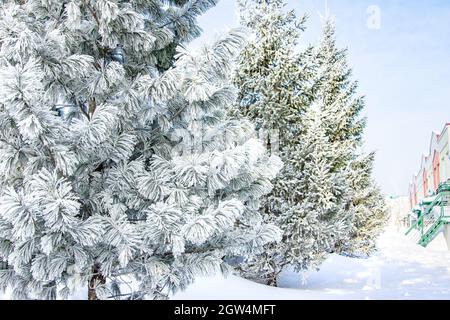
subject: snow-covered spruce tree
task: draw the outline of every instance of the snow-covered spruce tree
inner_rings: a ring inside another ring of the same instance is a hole
[[[347,51],[339,49],[336,44],[334,21],[330,19],[324,22],[323,39],[317,49],[316,60],[319,66],[317,74],[317,98],[328,112],[325,121],[327,125],[326,133],[336,150],[337,157],[332,170],[345,170],[351,201],[355,214],[349,239],[341,242],[337,251],[351,255],[370,254],[375,248],[375,242],[386,220],[387,212],[383,197],[372,179],[372,170],[375,158],[373,153],[365,154],[363,150],[363,135],[367,120],[360,115],[364,107],[364,99],[356,94],[358,83],[351,79],[352,73],[347,64]]]
[[[388,208],[384,197],[374,181],[372,177],[374,158],[374,154],[370,153],[352,164],[352,174],[351,185],[354,190],[353,199],[352,199],[355,210],[355,215],[349,239],[339,247],[337,251],[343,254],[356,257],[367,256],[373,253],[376,249],[376,242],[379,236],[383,231],[385,225],[388,219]]]
[[[257,130],[261,130],[270,148],[270,130],[282,130],[282,138],[287,134],[298,129],[300,113],[309,102],[306,92],[299,92],[300,86],[307,82],[310,75],[310,64],[305,63],[308,54],[312,54],[312,47],[302,56],[295,54],[295,49],[304,28],[305,18],[297,19],[294,11],[283,12],[283,0],[239,0],[239,4],[241,15],[241,24],[249,29],[252,33],[252,38],[242,52],[239,59],[240,63],[235,78],[235,82],[239,89],[237,112],[249,117],[255,123]]]
[[[235,101],[235,93],[227,81],[232,60],[243,43],[242,32],[234,30],[208,47],[194,54],[182,52],[174,57],[172,47],[196,34],[195,17],[215,1],[166,1],[152,0],[118,1],[106,0],[26,1],[3,1],[0,11],[0,291],[10,287],[14,298],[63,299],[79,288],[88,286],[88,298],[162,298],[190,284],[197,275],[230,270],[223,257],[234,255],[250,256],[279,236],[279,229],[264,222],[258,211],[260,197],[271,190],[270,182],[280,167],[279,158],[267,156],[250,123],[226,115],[227,107]],[[176,61],[172,69],[164,64]]]
[[[346,180],[347,170],[335,170],[333,166],[339,156],[335,145],[331,144],[326,132],[328,111],[319,104],[314,104],[304,113],[302,121],[303,127],[303,133],[299,135],[289,150],[289,155],[286,160],[285,179],[277,183],[271,200],[276,200],[280,202],[280,216],[277,222],[282,225],[284,230],[284,255],[281,266],[288,265],[293,266],[297,271],[318,268],[328,254],[335,251],[339,242],[347,239],[352,223],[354,213],[350,205],[349,187]],[[289,190],[294,190],[295,194],[291,194]],[[283,200],[278,200],[279,196],[283,196]]]
[[[275,182],[273,192],[267,197],[263,211],[268,219],[277,223],[283,229],[283,238],[281,243],[269,245],[264,254],[241,268],[245,277],[275,285],[278,273],[287,265],[293,266],[299,271],[319,265],[326,253],[332,252],[339,241],[347,238],[352,212],[347,208],[348,200],[343,172],[334,170],[335,148],[331,146],[327,135],[323,105],[315,103],[316,93],[316,68],[313,48],[309,47],[305,51],[297,53],[297,45],[306,19],[297,19],[294,11],[285,12],[283,0],[263,1],[249,0],[241,2],[243,24],[253,31],[254,38],[245,48],[240,57],[240,64],[235,81],[240,90],[238,111],[255,122],[258,129],[262,129],[269,149],[274,144],[278,145],[278,151],[285,165]]]

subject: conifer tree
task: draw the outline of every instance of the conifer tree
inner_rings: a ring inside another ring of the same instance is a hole
[[[379,188],[373,180],[372,175],[374,158],[374,154],[372,153],[356,161],[352,165],[354,178],[351,185],[354,190],[353,204],[355,208],[355,216],[348,242],[342,243],[337,252],[354,257],[366,257],[376,251],[376,243],[378,238],[383,231],[388,219],[388,210],[385,198],[382,194]]]
[[[284,230],[283,247],[285,251],[281,266],[289,265],[295,267],[296,270],[305,270],[319,267],[328,254],[335,251],[339,241],[345,241],[350,231],[353,215],[353,211],[349,204],[348,186],[346,182],[346,171],[333,169],[333,165],[337,157],[336,146],[331,144],[326,132],[328,111],[319,104],[312,104],[303,115],[302,122],[304,131],[293,144],[293,149],[285,159],[284,180],[276,181],[276,188],[272,194],[273,200],[282,195],[284,202],[280,209],[280,215],[278,222]],[[284,186],[288,184],[289,188],[282,189],[278,185]],[[280,188],[284,193],[278,194]],[[287,192],[291,188],[291,193]]]
[[[369,165],[373,162],[360,152],[365,119],[359,117],[364,100],[354,97],[356,85],[350,81],[351,74],[346,64],[345,51],[338,50],[335,45],[333,24],[327,23],[324,40],[316,47],[299,48],[299,40],[305,24],[305,18],[297,19],[294,11],[284,11],[284,0],[241,0],[242,23],[253,32],[253,38],[240,55],[240,63],[235,82],[240,90],[238,112],[255,122],[270,150],[275,143],[285,166],[274,182],[274,189],[266,198],[264,213],[268,219],[277,223],[283,231],[282,243],[268,245],[264,254],[242,266],[242,273],[249,278],[275,285],[278,274],[287,266],[293,266],[297,271],[318,268],[329,253],[351,251],[355,243],[372,242],[372,239],[361,239],[376,234],[380,230],[365,218],[371,214],[378,219],[382,213],[373,203],[363,208],[359,199],[374,199],[376,190],[369,179],[362,182],[359,168],[364,164]]]
[[[349,189],[348,192],[351,197],[351,204],[355,211],[355,215],[352,230],[348,240],[342,241],[338,251],[350,255],[370,254],[375,248],[375,242],[386,220],[387,211],[384,199],[372,178],[372,173],[375,157],[374,153],[365,154],[363,150],[364,143],[363,136],[366,125],[366,118],[360,116],[364,106],[364,98],[357,95],[358,83],[352,80],[352,72],[347,63],[347,51],[338,48],[336,44],[335,25],[333,19],[328,19],[324,24],[322,41],[317,49],[316,60],[319,66],[316,81],[318,88],[317,98],[326,108],[329,112],[326,120],[327,128],[327,135],[337,151],[337,155],[333,170],[346,170]]]
[[[314,80],[316,66],[313,61],[314,51],[311,46],[301,53],[296,53],[299,39],[304,28],[305,18],[297,19],[294,11],[285,12],[283,0],[263,1],[240,1],[242,12],[242,23],[253,31],[253,38],[240,55],[240,63],[235,82],[240,90],[238,111],[255,122],[258,129],[262,130],[268,148],[273,149],[273,145],[277,144],[279,153],[285,165],[274,184],[274,189],[267,199],[263,210],[268,219],[277,223],[283,231],[282,243],[269,245],[264,253],[256,259],[249,261],[242,269],[244,276],[275,285],[277,275],[287,265],[292,265],[301,270],[317,265],[326,253],[332,251],[336,243],[348,233],[348,221],[343,206],[344,201],[342,173],[332,172],[333,148],[328,148],[329,143],[319,105],[313,107],[316,90]],[[347,221],[347,228],[341,228]]]
[[[302,55],[295,54],[295,49],[303,29],[306,18],[297,19],[294,11],[283,12],[283,0],[239,0],[241,12],[241,24],[249,29],[252,34],[252,38],[241,53],[239,59],[240,63],[235,78],[235,82],[239,89],[237,112],[253,120],[257,129],[265,132],[265,138],[270,147],[270,131],[280,130],[280,138],[290,139],[289,133],[299,130],[299,121],[301,113],[309,102],[309,92],[302,91],[304,85],[310,78],[312,65],[307,63],[308,55],[312,55],[312,47]],[[282,143],[279,148],[284,148]]]
[[[231,270],[224,260],[229,255],[251,256],[261,252],[264,245],[279,238],[279,228],[265,222],[258,210],[261,196],[271,191],[271,182],[281,166],[279,158],[267,156],[250,122],[227,116],[227,110],[235,100],[235,91],[229,82],[231,63],[243,43],[243,33],[235,29],[198,52],[188,52],[178,47],[199,33],[194,18],[214,4],[214,0],[137,0],[133,1],[101,0],[27,1],[3,1],[0,9],[0,172],[0,291],[11,286],[13,298],[64,299],[80,287],[88,286],[88,299],[121,298],[164,298],[190,284],[196,276]],[[134,285],[129,289],[123,282],[125,278]]]

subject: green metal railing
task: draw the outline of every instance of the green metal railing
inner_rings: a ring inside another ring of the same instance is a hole
[[[450,182],[447,182],[440,185],[438,189],[438,194],[430,204],[422,203],[425,206],[417,220],[407,231],[404,235],[414,236],[415,240],[417,240],[419,245],[426,247],[436,236],[441,230],[444,225],[450,223],[450,216],[445,216],[445,208],[450,205]],[[439,215],[432,214],[436,207],[440,207]]]

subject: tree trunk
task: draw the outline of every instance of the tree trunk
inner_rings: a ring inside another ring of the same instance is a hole
[[[273,260],[269,263],[272,267],[272,271],[269,275],[269,277],[267,283],[270,286],[277,287],[278,283],[277,284],[277,279],[279,274],[283,268],[283,266],[280,266],[276,264],[275,260]]]
[[[100,284],[105,284],[106,280],[104,276],[100,273],[100,269],[98,264],[95,264],[92,268],[92,272],[93,274],[91,278],[89,279],[88,284],[88,300],[99,300],[98,296],[97,298],[96,287]]]
[[[277,274],[274,273],[268,280],[267,285],[274,287],[277,287]]]
[[[267,280],[267,285],[275,287],[277,287],[277,282],[278,274],[280,273],[274,265],[274,270],[270,275]]]

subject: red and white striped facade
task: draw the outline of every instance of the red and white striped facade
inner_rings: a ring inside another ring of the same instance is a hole
[[[419,172],[413,176],[409,186],[409,195],[410,207],[412,208],[418,204],[422,199],[433,194],[438,188],[440,183],[444,182],[450,179],[450,157],[449,153],[450,145],[450,123],[447,123],[441,133],[437,133],[433,132],[430,143],[428,155],[423,155]]]

